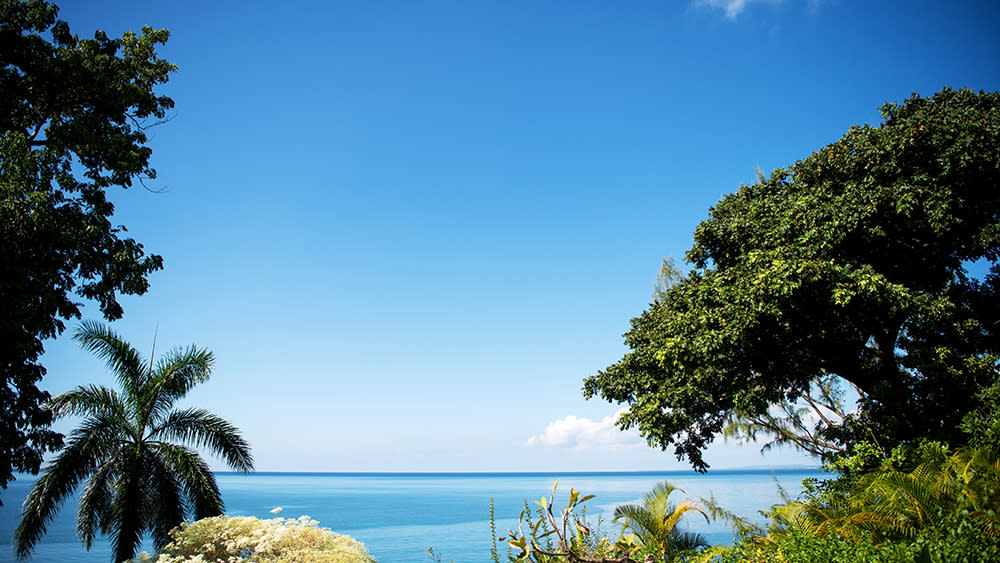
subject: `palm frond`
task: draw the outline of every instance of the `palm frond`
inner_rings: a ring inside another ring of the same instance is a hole
[[[186,502],[182,483],[178,475],[174,474],[174,467],[159,455],[157,448],[151,447],[147,451],[143,461],[148,479],[148,484],[151,493],[146,500],[145,504],[147,512],[145,520],[152,524],[152,535],[154,542],[154,547],[159,551],[171,541],[169,532],[184,521]]]
[[[221,514],[224,507],[218,487],[212,471],[197,452],[176,444],[164,443],[150,444],[160,461],[182,483],[194,512],[195,520]]]
[[[681,553],[690,548],[683,542],[697,538],[687,534],[678,527],[679,522],[686,513],[693,510],[702,514],[709,522],[709,518],[705,510],[686,499],[676,505],[670,502],[669,498],[674,491],[683,491],[665,480],[659,483],[651,490],[643,495],[641,505],[631,504],[619,505],[614,512],[614,521],[623,521],[623,531],[631,531],[646,549],[655,551],[667,561],[672,561]],[[690,549],[698,547],[693,545]]]
[[[683,493],[684,490],[667,481],[663,481],[658,483],[649,491],[643,494],[643,503],[649,506],[654,504],[658,505],[665,506],[669,498],[675,491]]]
[[[657,543],[656,539],[660,532],[660,525],[661,521],[650,511],[644,506],[632,504],[627,504],[616,507],[614,513],[613,522],[623,521],[623,530],[630,531],[635,534],[643,545],[654,545]]]
[[[894,536],[908,538],[914,537],[917,531],[917,527],[914,522],[882,510],[874,510],[862,511],[845,518],[837,530],[846,536],[848,532],[859,527],[873,533],[878,537]]]
[[[678,546],[680,551],[691,551],[703,547],[707,547],[710,545],[707,539],[703,534],[689,531],[679,531],[676,536],[675,541]]]
[[[871,500],[877,500],[877,510],[884,513],[892,513],[898,520],[909,519],[919,523],[930,523],[938,503],[935,493],[935,482],[932,476],[916,471],[909,473],[890,471],[876,476],[865,491]]]
[[[673,492],[678,491],[683,492],[683,490],[666,481],[657,483],[650,491],[643,494],[642,499],[643,505],[661,521],[665,520],[670,512],[673,512],[674,507],[669,498]]]
[[[664,552],[664,561],[672,562],[675,561],[687,561],[689,557],[694,556],[699,548],[710,546],[706,538],[701,534],[693,532],[675,530]]]
[[[112,481],[116,464],[109,460],[99,466],[88,479],[84,487],[78,504],[76,524],[77,532],[87,550],[89,550],[98,531],[105,528],[110,518]]]
[[[21,518],[13,536],[15,552],[18,559],[27,559],[64,502],[82,481],[96,469],[97,460],[105,459],[114,448],[113,436],[109,436],[109,427],[105,420],[90,420],[81,428],[74,431],[64,447],[35,483],[22,506]]]
[[[49,407],[52,411],[55,418],[60,418],[68,416],[110,416],[123,418],[127,416],[125,403],[120,395],[113,390],[97,385],[81,386],[52,398],[49,403]]]
[[[1000,464],[988,448],[973,450],[964,447],[950,455],[944,449],[926,454],[926,461],[909,472],[901,472],[888,463],[875,472],[861,476],[849,495],[828,497],[822,502],[810,503],[790,502],[772,509],[770,535],[780,535],[791,529],[818,537],[835,532],[850,540],[866,536],[877,541],[888,539],[912,539],[923,529],[941,527],[940,517],[960,511],[980,528],[985,535],[1000,536],[1000,521],[996,509],[1000,478]]]
[[[685,499],[675,507],[663,522],[662,528],[666,531],[673,531],[682,517],[689,511],[694,511],[699,513],[705,517],[706,523],[710,522],[708,515],[703,509],[690,501]]]
[[[785,534],[789,528],[803,531],[811,535],[822,535],[819,523],[828,520],[828,517],[820,516],[817,519],[816,508],[804,503],[793,501],[788,501],[783,504],[776,505],[769,512],[772,519],[768,534],[774,536]]]
[[[105,360],[109,370],[115,375],[118,382],[127,393],[136,395],[143,384],[147,371],[144,359],[138,351],[103,323],[92,321],[84,321],[74,334],[72,338],[85,349]]]
[[[185,409],[171,412],[150,434],[151,439],[160,440],[164,439],[175,440],[198,447],[206,447],[214,454],[223,458],[229,467],[238,471],[248,472],[253,470],[253,461],[249,445],[240,435],[238,429],[227,421],[202,409]]]
[[[192,345],[185,349],[175,349],[171,351],[158,362],[144,390],[144,403],[142,417],[144,423],[156,424],[169,413],[175,402],[184,396],[197,384],[208,380],[214,367],[214,354],[206,349],[199,349]]]
[[[195,385],[207,381],[214,369],[215,359],[214,353],[207,349],[192,345],[185,348],[180,348],[172,350],[158,361],[154,369],[151,383],[156,384],[157,403],[167,403],[157,406],[161,409],[170,405],[187,394]]]
[[[130,456],[122,461],[120,477],[115,481],[111,511],[111,523],[110,536],[114,561],[125,561],[133,558],[140,545],[144,529],[143,508],[145,487],[141,461],[142,452],[133,450]]]

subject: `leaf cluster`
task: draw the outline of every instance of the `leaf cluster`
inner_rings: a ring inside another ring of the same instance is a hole
[[[641,503],[620,505],[614,510],[614,521],[623,523],[623,534],[632,533],[635,537],[630,541],[642,547],[638,552],[652,554],[657,561],[669,562],[680,561],[700,548],[708,547],[707,539],[700,534],[683,530],[679,524],[682,518],[690,512],[700,513],[709,523],[709,515],[703,508],[687,499],[675,504],[668,498],[676,491],[684,491],[665,481],[658,484],[650,491],[642,495]]]
[[[918,453],[920,460],[912,469],[902,470],[891,460],[848,484],[848,488],[836,488],[795,501],[789,499],[767,511],[770,521],[767,529],[741,535],[735,546],[722,557],[722,561],[782,560],[789,561],[900,561],[929,562],[962,561],[975,562],[996,561],[1000,553],[1000,461],[994,448],[961,448],[953,452],[930,444]]]
[[[677,504],[669,502],[669,496],[679,489],[666,482],[660,483],[651,491],[643,495],[641,503],[620,505],[614,511],[614,521],[622,524],[620,532],[615,539],[600,532],[601,520],[594,525],[587,523],[585,503],[595,495],[583,496],[573,488],[566,506],[556,511],[555,504],[556,482],[549,497],[543,497],[534,503],[539,507],[532,512],[526,501],[520,516],[518,530],[508,530],[508,534],[496,541],[507,541],[509,547],[508,560],[512,562],[527,561],[538,563],[556,563],[563,560],[572,563],[636,563],[640,559],[646,562],[664,562],[684,561],[708,544],[701,535],[684,531],[679,524],[684,515],[691,511],[701,513],[708,521],[708,515],[702,508],[687,499]],[[494,561],[500,561],[495,546],[492,552]],[[579,515],[573,512],[579,508]]]
[[[592,531],[584,516],[575,514],[576,510],[595,495],[582,495],[572,488],[566,507],[555,512],[555,495],[558,484],[557,480],[549,497],[544,496],[534,503],[540,507],[534,510],[534,516],[526,501],[519,518],[518,531],[508,530],[508,535],[497,539],[506,542],[515,551],[509,559],[513,561],[531,561],[537,563],[554,563],[558,561],[567,561],[573,563],[635,563],[629,556],[639,548],[623,538],[613,544],[606,538],[600,538],[595,542],[591,540]],[[524,531],[526,525],[529,531]]]
[[[0,483],[4,488],[15,470],[37,473],[43,453],[59,446],[61,437],[47,429],[51,418],[40,406],[50,396],[36,387],[46,370],[38,363],[44,340],[62,333],[65,319],[80,318],[80,298],[95,300],[108,321],[123,315],[119,294],[141,295],[148,289],[148,275],[163,266],[160,256],[146,255],[141,244],[125,236],[125,227],[111,224],[114,206],[107,196],[109,187],[129,188],[134,182],[157,177],[149,162],[148,129],[166,119],[174,101],[154,91],[177,67],[157,56],[155,48],[168,40],[168,31],[148,28],[114,39],[99,31],[89,40],[71,34],[68,24],[57,19],[58,7],[42,0],[0,0],[0,242],[0,375],[4,383],[0,409],[7,413],[0,427]]]

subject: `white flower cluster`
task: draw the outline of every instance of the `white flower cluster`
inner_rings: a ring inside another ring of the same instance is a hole
[[[318,526],[318,522],[305,515],[297,519],[276,518],[265,520],[253,517],[236,517],[218,516],[185,524],[171,532],[172,542],[165,547],[162,554],[155,558],[143,552],[134,560],[139,563],[376,563],[363,545],[352,538]]]

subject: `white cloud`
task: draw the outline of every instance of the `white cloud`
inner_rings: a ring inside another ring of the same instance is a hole
[[[771,4],[777,4],[783,0],[696,0],[695,5],[702,6],[707,6],[715,8],[723,9],[727,18],[733,20],[750,4],[764,2]],[[810,0],[811,6],[819,0]]]
[[[527,446],[549,446],[570,448],[611,447],[617,449],[628,447],[646,445],[636,430],[622,431],[615,424],[619,417],[626,409],[623,408],[599,421],[570,415],[549,424],[543,433],[529,438],[527,442]]]
[[[523,445],[537,449],[529,458],[534,463],[529,470],[538,470],[538,462],[545,462],[550,467],[561,470],[577,462],[578,467],[593,470],[660,469],[689,470],[688,462],[676,460],[671,446],[665,451],[647,444],[635,428],[623,432],[614,424],[626,409],[622,408],[612,415],[596,420],[570,415],[550,423],[542,433],[533,436]],[[760,448],[764,441],[759,440],[740,445],[732,441],[726,443],[720,435],[704,452],[705,460],[715,469],[753,467],[817,465],[816,459],[790,447],[778,448],[762,455]]]
[[[710,6],[712,7],[724,9],[726,14],[726,17],[730,19],[735,19],[737,15],[742,12],[749,0],[698,0],[697,4]]]

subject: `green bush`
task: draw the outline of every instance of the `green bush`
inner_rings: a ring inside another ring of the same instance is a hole
[[[726,563],[775,561],[788,563],[849,562],[979,563],[1000,561],[1000,458],[993,448],[961,448],[952,452],[940,444],[926,443],[894,455],[877,470],[845,479],[846,487],[814,488],[800,501],[787,500],[765,513],[771,518],[767,528],[748,529],[732,547],[714,549],[701,560]]]
[[[708,545],[701,535],[683,531],[677,524],[688,511],[700,513],[708,520],[708,513],[688,499],[676,504],[669,502],[670,493],[681,490],[666,482],[660,483],[651,491],[643,495],[641,504],[620,505],[616,508],[614,521],[622,524],[617,537],[610,537],[601,531],[602,520],[599,516],[593,525],[587,521],[585,502],[593,497],[571,489],[567,506],[556,513],[555,500],[557,482],[550,497],[543,497],[535,503],[541,508],[532,510],[526,500],[520,516],[518,530],[509,530],[505,537],[496,536],[492,501],[490,516],[493,545],[491,549],[491,561],[501,563],[501,557],[496,543],[506,541],[508,546],[506,562],[555,563],[633,563],[653,561],[659,563],[691,561],[703,553],[699,551]]]
[[[916,563],[992,563],[1000,561],[1000,539],[984,523],[982,518],[964,502],[960,502],[953,510],[938,515],[938,526],[922,530],[912,543],[919,554]],[[990,509],[995,515],[1000,506],[995,505]]]
[[[296,519],[277,518],[265,520],[252,517],[234,517],[220,516],[199,520],[171,531],[171,541],[156,558],[142,552],[135,562],[141,563],[375,563],[363,545],[349,536],[337,534],[327,529],[318,527],[318,523],[307,516]]]
[[[838,534],[831,534],[821,537],[793,531],[779,537],[750,539],[735,543],[732,549],[716,560],[720,563],[769,563],[773,562],[788,563],[893,563],[914,561],[914,550],[907,545],[895,544],[876,545],[870,538],[856,538],[848,539]]]

